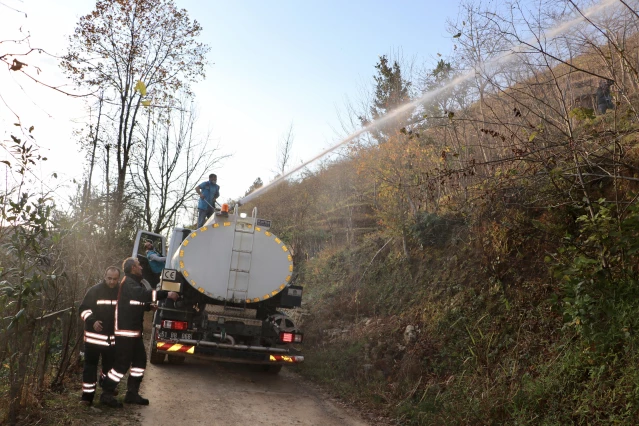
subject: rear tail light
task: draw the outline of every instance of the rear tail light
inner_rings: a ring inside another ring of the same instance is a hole
[[[281,332],[280,335],[280,342],[285,343],[301,343],[303,340],[303,335],[301,334],[297,334],[289,332]]]
[[[163,320],[162,323],[162,327],[174,330],[187,330],[188,323],[184,321],[179,321]]]

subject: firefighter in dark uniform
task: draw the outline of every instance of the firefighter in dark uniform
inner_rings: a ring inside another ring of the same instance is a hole
[[[142,336],[144,311],[152,309],[152,304],[159,300],[169,298],[175,301],[179,298],[177,293],[165,291],[147,290],[141,282],[142,278],[142,267],[136,258],[131,257],[124,260],[122,268],[125,274],[119,287],[115,316],[115,361],[102,384],[103,393],[100,398],[101,403],[114,407],[118,407],[122,405],[115,399],[114,390],[131,366],[127,384],[127,391],[124,402],[142,405],[148,405],[150,401],[139,394],[139,389],[144,373],[147,359]]]
[[[79,309],[80,315],[85,324],[84,338],[85,354],[83,377],[83,383],[82,404],[91,405],[95,396],[97,377],[98,362],[102,357],[102,369],[100,380],[102,382],[113,365],[115,340],[114,333],[114,321],[120,271],[112,266],[106,269],[104,280],[88,290]]]

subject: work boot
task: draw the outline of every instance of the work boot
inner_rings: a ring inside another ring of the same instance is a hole
[[[87,406],[91,406],[93,401],[94,395],[94,393],[89,393],[83,392],[81,399],[81,404]]]
[[[127,392],[125,396],[124,402],[127,403],[142,405],[149,405],[149,400],[143,397],[139,394],[139,390],[142,379],[141,377],[139,378],[129,376],[127,382]]]
[[[142,405],[149,405],[149,400],[136,393],[129,391],[127,391],[124,401],[126,403]]]
[[[123,404],[116,399],[112,391],[107,390],[103,389],[103,391],[100,397],[100,402],[104,405],[114,408],[122,408]]]
[[[105,375],[103,374],[101,374],[98,380],[98,385],[101,387],[103,387]],[[118,396],[119,394],[119,392],[117,388],[113,390],[113,396]]]

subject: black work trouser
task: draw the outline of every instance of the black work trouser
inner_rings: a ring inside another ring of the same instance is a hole
[[[84,350],[85,356],[83,374],[83,387],[82,400],[89,401],[93,401],[95,394],[97,379],[97,374],[98,364],[101,357],[101,382],[105,378],[108,372],[112,368],[114,361],[114,346],[104,346],[84,342],[85,349]]]
[[[147,358],[142,337],[124,337],[116,336],[115,341],[115,359],[112,368],[108,371],[107,376],[103,382],[102,387],[104,390],[113,391],[127,372],[131,366],[130,381],[137,383],[138,387],[143,377],[146,366]]]

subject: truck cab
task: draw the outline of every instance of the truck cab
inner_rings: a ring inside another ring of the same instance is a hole
[[[149,242],[153,245],[154,251],[166,258],[166,238],[161,235],[142,230],[138,230],[134,244],[132,256],[138,259],[143,268],[143,283],[148,289],[156,288],[160,281],[158,277],[152,272],[145,248],[145,244]]]

